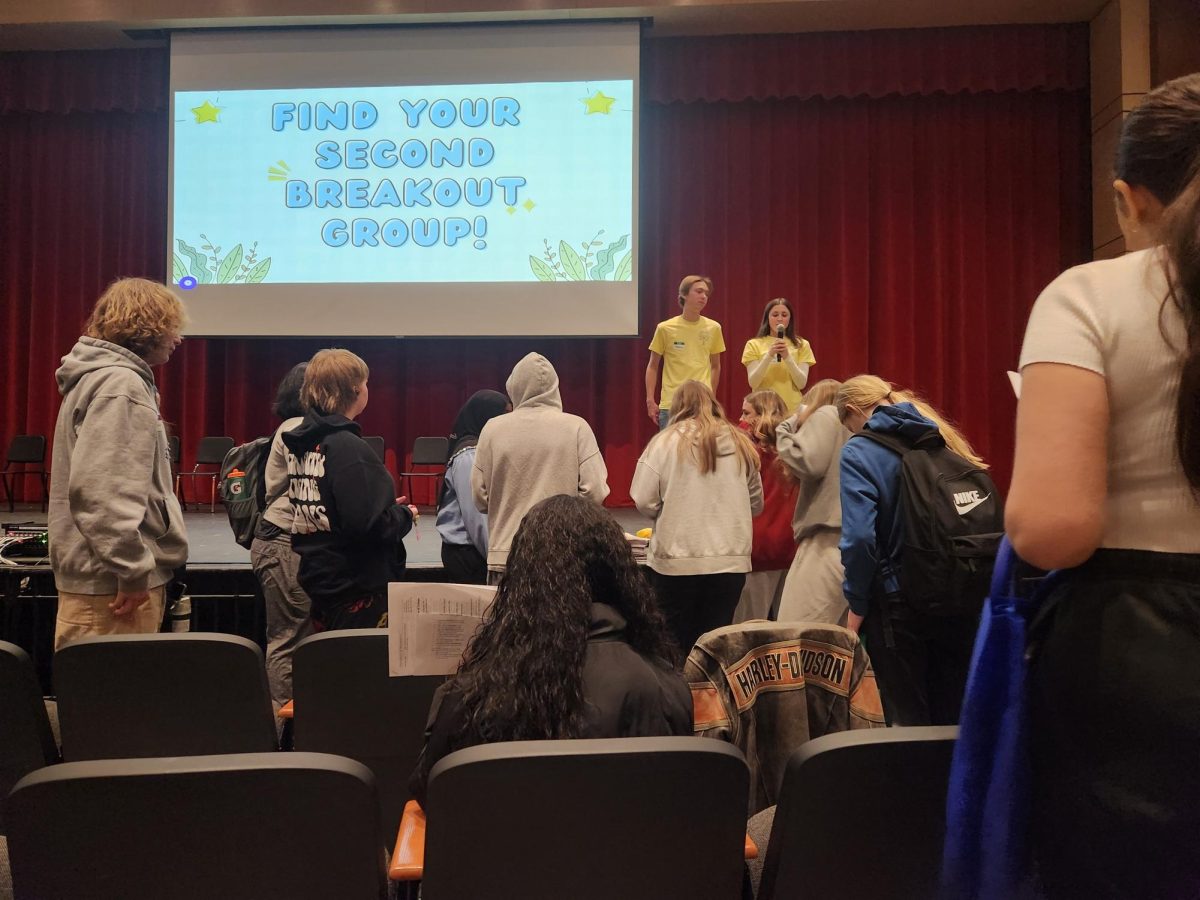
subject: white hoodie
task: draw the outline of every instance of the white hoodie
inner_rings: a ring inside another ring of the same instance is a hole
[[[488,514],[489,526],[487,564],[491,571],[505,568],[512,540],[525,514],[539,501],[558,494],[581,495],[601,505],[608,494],[607,470],[592,430],[583,418],[562,412],[558,377],[551,363],[538,353],[530,353],[517,363],[505,386],[514,411],[489,420],[479,436],[471,478],[472,494],[477,509]]]
[[[664,576],[751,572],[752,518],[760,514],[764,505],[761,478],[756,466],[745,467],[729,434],[718,436],[716,470],[702,475],[692,454],[679,455],[680,428],[671,427],[650,441],[637,464],[630,492],[639,512],[657,520],[647,552],[647,565]]]

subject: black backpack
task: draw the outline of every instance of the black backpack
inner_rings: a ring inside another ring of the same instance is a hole
[[[900,551],[898,578],[901,592],[908,603],[922,613],[937,616],[978,615],[989,590],[992,571],[1003,533],[1003,503],[989,474],[949,449],[936,430],[911,443],[898,436],[863,430],[858,434],[902,455],[899,511],[905,539]]]
[[[230,449],[224,457],[220,470],[220,495],[237,543],[246,548],[251,547],[258,524],[268,504],[265,483],[265,471],[271,448],[273,436],[258,438]],[[236,470],[242,474],[233,475]]]

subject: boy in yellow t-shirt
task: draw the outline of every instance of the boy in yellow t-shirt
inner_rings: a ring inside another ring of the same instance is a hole
[[[725,349],[720,323],[700,315],[712,293],[712,280],[705,276],[689,275],[680,283],[678,300],[682,310],[681,314],[658,324],[649,348],[650,356],[645,376],[647,414],[661,429],[665,427],[674,392],[684,381],[697,380],[716,391],[721,373],[720,355]],[[660,400],[656,402],[654,396],[660,365],[662,369],[662,387]]]

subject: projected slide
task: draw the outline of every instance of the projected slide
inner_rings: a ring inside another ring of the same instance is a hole
[[[211,285],[491,282],[629,282],[633,275],[634,184],[634,83],[628,80],[346,88],[178,91],[174,95],[172,280],[185,290]]]

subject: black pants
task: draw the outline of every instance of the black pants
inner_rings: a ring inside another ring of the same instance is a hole
[[[472,544],[459,545],[443,542],[441,548],[441,558],[447,582],[461,584],[487,584],[487,571],[486,560]]]
[[[315,632],[365,628],[387,628],[388,601],[386,592],[344,602],[325,604],[313,603],[311,615]]]
[[[1047,896],[1055,898],[1192,898],[1200,895],[1200,556],[1101,549],[1047,603],[1048,608],[1033,629],[1030,677],[1030,731],[1034,780],[1032,824],[1035,856]]]
[[[934,617],[921,614],[901,597],[894,595],[873,600],[861,630],[875,673],[887,722],[893,726],[950,725],[958,723],[978,621],[977,617]]]
[[[667,619],[668,625],[684,657],[688,654],[698,638],[703,634],[716,628],[731,624],[745,581],[745,573],[726,573],[706,575],[685,575],[677,576],[663,575],[651,570],[649,574],[661,609]]]

